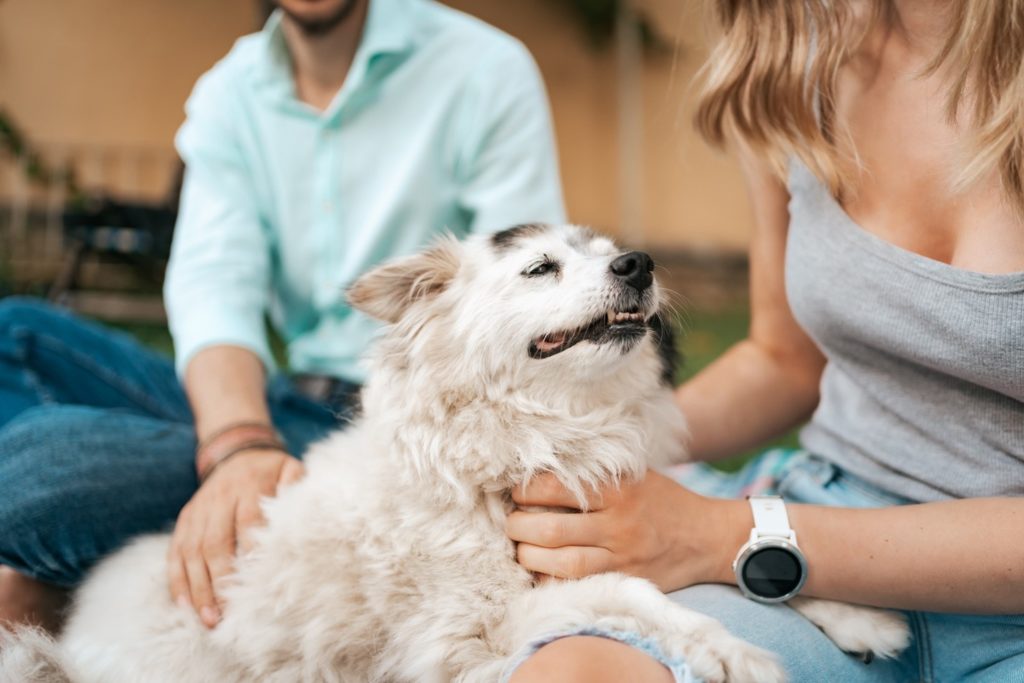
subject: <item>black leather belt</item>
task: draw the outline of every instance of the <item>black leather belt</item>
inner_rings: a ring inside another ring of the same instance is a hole
[[[305,373],[301,373],[292,376],[291,381],[296,390],[308,398],[317,402],[334,405],[343,404],[351,405],[358,395],[360,389],[359,385],[344,379],[324,375]]]

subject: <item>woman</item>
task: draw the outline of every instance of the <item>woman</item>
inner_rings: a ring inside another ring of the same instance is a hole
[[[617,569],[652,579],[678,602],[716,616],[735,633],[776,653],[794,681],[1024,681],[1024,451],[1024,0],[715,0],[723,35],[710,59],[697,122],[713,143],[729,138],[740,149],[756,219],[751,251],[753,317],[749,337],[677,391],[678,403],[690,421],[693,458],[707,462],[739,452],[812,418],[802,433],[803,451],[766,453],[737,477],[709,479],[708,470],[692,470],[681,479],[699,491],[735,499],[704,497],[655,472],[635,484],[594,495],[595,511],[588,514],[512,513],[507,526],[525,568],[561,578]],[[730,565],[752,530],[751,508],[740,494],[762,489],[781,494],[809,569],[802,594],[907,611],[914,641],[900,657],[866,663],[842,652],[792,609],[746,599],[731,585],[737,582]],[[541,648],[512,675],[512,681],[668,681],[686,674],[685,664],[663,661],[611,639],[570,635]],[[572,498],[554,482],[541,480],[528,487],[520,504],[568,506]]]

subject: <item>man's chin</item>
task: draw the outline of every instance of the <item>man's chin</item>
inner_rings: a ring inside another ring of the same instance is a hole
[[[317,36],[326,34],[353,15],[353,11],[362,0],[341,0],[337,3],[326,0],[317,3],[303,2],[297,2],[293,0],[277,0],[276,4],[303,33],[309,36]]]

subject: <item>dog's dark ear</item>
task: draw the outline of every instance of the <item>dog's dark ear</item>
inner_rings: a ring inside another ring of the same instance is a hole
[[[388,262],[369,271],[356,280],[347,290],[347,300],[354,308],[382,321],[392,323],[397,322],[413,302],[435,295],[442,291],[454,277],[459,268],[461,245],[453,238],[447,237],[434,246],[420,253]]]

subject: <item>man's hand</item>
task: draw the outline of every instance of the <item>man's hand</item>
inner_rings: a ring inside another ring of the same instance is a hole
[[[698,583],[727,580],[731,557],[743,543],[750,528],[749,514],[732,502],[697,495],[657,472],[648,471],[643,479],[590,492],[588,496],[588,512],[573,513],[512,511],[507,520],[506,531],[511,539],[518,542],[517,559],[522,566],[538,574],[559,578],[578,578],[592,574],[615,571],[649,579],[666,592]],[[575,498],[551,475],[543,475],[532,480],[526,488],[516,487],[512,493],[513,501],[522,506],[577,508]]]
[[[247,547],[247,531],[263,519],[259,504],[262,497],[274,495],[279,486],[296,480],[303,475],[303,467],[300,461],[280,451],[255,449],[236,454],[215,469],[180,513],[174,531],[168,555],[169,584],[172,598],[180,604],[191,604],[205,625],[212,628],[221,619],[215,587],[217,580],[231,572],[237,549]]]

